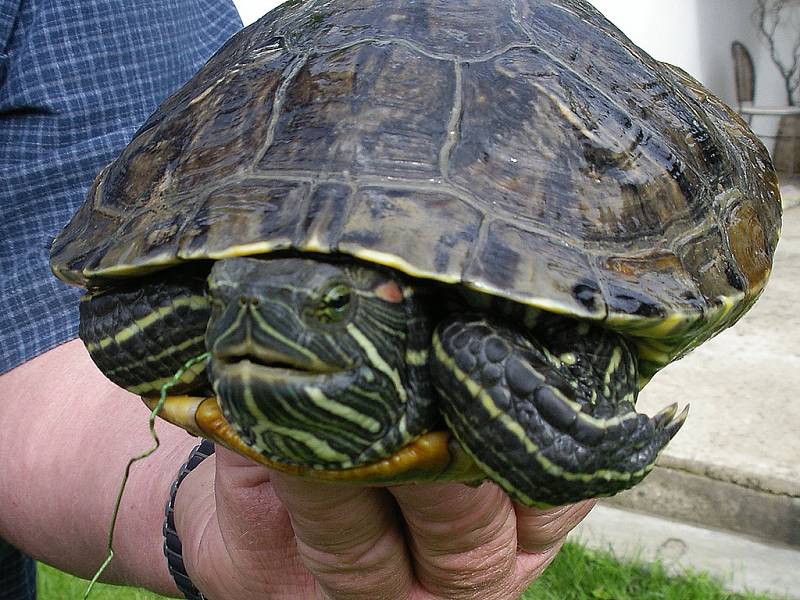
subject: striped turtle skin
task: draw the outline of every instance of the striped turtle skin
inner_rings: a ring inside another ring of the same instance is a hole
[[[403,324],[429,323],[401,336],[414,346],[395,353],[409,370],[429,400],[414,409],[413,428],[395,421],[389,438],[364,444],[358,452],[335,450],[336,460],[302,459],[302,448],[270,449],[268,460],[327,473],[383,460],[432,431],[454,427],[463,446],[485,446],[485,437],[469,441],[479,426],[494,427],[500,442],[491,460],[466,448],[472,460],[516,497],[550,503],[624,488],[586,483],[628,472],[625,487],[642,477],[669,436],[623,469],[621,459],[594,460],[615,453],[598,438],[626,439],[629,449],[640,443],[633,404],[638,389],[660,369],[736,321],[756,300],[768,279],[779,234],[781,210],[777,181],[765,148],[736,114],[683,71],[650,58],[584,1],[310,0],[287,2],[235,36],[194,77],[151,116],[120,156],[97,176],[86,201],[52,245],[51,266],[58,278],[91,290],[83,304],[81,333],[95,361],[112,379],[150,398],[189,357],[211,350],[210,367],[197,363],[173,392],[201,395],[214,393],[213,308],[216,281],[228,271],[249,271],[240,261],[314,260],[307,270],[344,269],[352,298],[377,294],[364,280],[386,277],[417,298],[403,298]],[[567,463],[540,461],[536,467],[570,490],[539,495],[507,481],[503,454],[543,456],[540,447],[561,443],[520,432],[546,412],[554,428],[568,432]],[[361,344],[346,329],[332,355],[348,347],[368,365],[390,352],[386,342],[398,321],[380,309],[387,322],[373,323]],[[237,414],[220,399],[242,446],[253,449],[253,408],[239,377],[229,394],[241,396]],[[502,393],[513,387],[514,406],[538,406],[535,419],[523,408],[511,410]],[[669,410],[650,421],[667,432],[675,411]],[[506,353],[494,364],[486,352],[498,338]],[[317,299],[318,288],[287,282]],[[293,421],[292,431],[314,420],[306,415]],[[385,475],[360,478],[390,480],[397,473],[387,466]],[[397,406],[379,413],[381,429]],[[332,359],[312,352],[328,370]],[[311,334],[297,330],[294,344]],[[350,422],[366,414],[358,407]]]

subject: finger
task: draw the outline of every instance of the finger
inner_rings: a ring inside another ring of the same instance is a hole
[[[451,598],[511,598],[519,586],[515,580],[517,547],[515,514],[510,500],[496,485],[487,483],[475,488],[459,484],[433,484],[395,487],[390,490],[395,497],[406,521],[409,548],[412,554],[416,574],[421,584],[433,596]]]
[[[537,579],[556,557],[562,546],[564,540],[563,538],[542,552],[534,553],[529,553],[522,550],[518,552],[515,575],[514,580],[517,586],[512,597],[519,597],[530,585],[533,581]]]
[[[186,570],[194,583],[209,599],[242,600],[257,597],[284,598],[312,598],[316,583],[299,558],[288,513],[275,493],[270,480],[270,471],[251,461],[218,446],[214,455],[202,463],[186,477],[179,490],[175,510],[176,528],[181,539]]]
[[[517,559],[515,580],[519,585],[517,594],[521,594],[547,567],[555,558],[566,540],[567,535],[588,513],[597,501],[592,499],[580,503],[545,509],[537,509],[514,503],[517,525],[517,536],[519,548]]]
[[[413,572],[406,550],[403,533],[396,516],[396,507],[390,495],[383,490],[346,485],[314,482],[274,472],[271,479],[278,495],[288,509],[296,538],[298,551],[305,566],[313,574],[326,597],[338,599],[351,599],[408,598],[412,586]]]
[[[566,536],[588,513],[595,504],[597,500],[589,499],[578,503],[545,509],[538,509],[515,504],[514,508],[516,513],[518,542],[521,549],[529,553],[542,553],[561,543]]]
[[[217,454],[218,465],[215,482],[220,528],[228,551],[235,554],[237,563],[246,566],[249,572],[261,573],[260,578],[270,583],[273,598],[276,594],[288,598],[310,597],[315,586],[314,579],[304,566],[297,550],[294,533],[288,511],[278,496],[271,480],[274,472],[261,466],[246,458],[223,448]]]
[[[597,500],[591,499],[579,503],[544,509],[531,508],[515,503],[514,507],[517,521],[517,538],[520,549],[517,562],[516,581],[520,583],[519,594],[536,579],[554,559],[565,541],[567,535],[588,513],[595,504]]]

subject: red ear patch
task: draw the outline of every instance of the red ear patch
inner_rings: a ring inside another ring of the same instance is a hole
[[[376,287],[374,291],[377,297],[387,302],[395,303],[399,303],[403,301],[403,293],[398,283],[392,280],[389,280]]]

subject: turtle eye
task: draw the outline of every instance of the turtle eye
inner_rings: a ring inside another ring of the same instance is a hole
[[[351,288],[344,284],[336,284],[322,294],[319,303],[315,312],[319,321],[325,323],[333,323],[341,321],[348,314],[351,301]]]

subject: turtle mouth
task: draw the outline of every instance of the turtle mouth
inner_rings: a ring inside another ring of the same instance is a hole
[[[250,347],[245,350],[230,349],[213,355],[212,359],[223,369],[236,366],[244,366],[246,362],[262,374],[284,377],[303,377],[325,375],[339,372],[345,369],[315,360],[301,360],[296,357],[288,355],[268,349]]]

